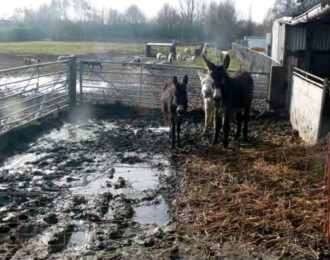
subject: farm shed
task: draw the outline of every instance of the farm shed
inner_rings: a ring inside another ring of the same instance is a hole
[[[247,48],[261,52],[265,53],[267,48],[266,37],[258,36],[245,36],[243,41],[242,39],[242,45]]]
[[[153,54],[152,49],[152,47],[155,47],[160,48],[158,47],[165,48],[169,48],[169,52],[171,52],[175,55],[173,56],[176,57],[176,49],[177,43],[175,42],[171,43],[146,43],[146,57],[153,57],[157,54]]]
[[[283,66],[283,70],[279,70],[285,75],[273,75],[272,78],[276,77],[281,77],[285,79],[282,83],[287,87],[281,88],[285,91],[277,91],[278,95],[272,98],[277,100],[277,104],[271,101],[271,108],[285,108],[290,113],[290,120],[294,128],[298,130],[300,134],[307,143],[311,144],[315,144],[318,139],[326,135],[330,129],[329,123],[330,119],[329,99],[328,90],[329,86],[327,80],[330,76],[330,3],[323,1],[319,3],[307,11],[295,17],[284,17],[274,22],[273,31],[272,58],[280,62]],[[275,93],[278,86],[273,86],[271,92]]]

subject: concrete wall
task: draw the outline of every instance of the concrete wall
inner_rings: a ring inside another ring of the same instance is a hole
[[[321,123],[322,119],[322,115],[324,103],[325,91],[321,83],[314,82],[313,80],[300,73],[294,72],[292,80],[292,88],[290,110],[290,120],[292,125],[294,129],[298,130],[301,137],[307,144],[312,145],[316,144],[320,136]]]

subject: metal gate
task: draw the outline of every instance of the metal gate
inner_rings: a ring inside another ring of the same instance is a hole
[[[66,61],[45,63],[4,70],[0,70],[0,134],[3,134],[15,128],[37,120],[55,112],[60,111],[76,104],[76,99],[82,103],[112,103],[119,101],[131,105],[139,105],[155,107],[160,107],[160,98],[164,85],[173,80],[174,74],[181,80],[187,74],[189,78],[188,92],[189,96],[189,106],[193,108],[199,108],[203,106],[201,95],[201,86],[198,71],[204,71],[204,67],[195,67],[145,63],[125,63],[105,61],[88,61],[80,60],[76,66],[76,57]],[[267,110],[268,106],[266,102],[269,82],[269,74],[261,73],[252,73],[255,82],[254,101],[253,105],[254,109],[261,111]],[[80,78],[76,79],[77,71]]]
[[[0,70],[0,134],[4,134],[10,130],[46,116],[57,111],[67,108],[69,105],[69,97],[67,85],[71,75],[69,68],[70,61],[45,63],[3,70]]]
[[[164,85],[169,82],[176,76],[181,80],[187,74],[189,78],[188,88],[189,102],[189,107],[198,108],[202,107],[201,88],[200,79],[198,75],[198,71],[204,71],[204,67],[195,67],[159,64],[145,63],[126,63],[103,61],[89,61],[83,60],[79,62],[79,72],[80,83],[79,94],[81,103],[109,103],[119,101],[132,105],[139,105],[159,107],[160,103],[160,98]],[[269,77],[269,73],[251,73],[255,83],[254,100],[253,106],[255,110],[264,111],[268,109],[268,105],[266,101],[268,93]]]

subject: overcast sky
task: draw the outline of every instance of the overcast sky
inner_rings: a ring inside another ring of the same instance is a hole
[[[132,4],[136,4],[145,12],[148,17],[152,17],[155,16],[162,5],[167,2],[174,6],[178,4],[178,0],[92,0],[91,2],[99,8],[107,8],[112,7],[117,9],[121,11],[125,9]],[[265,15],[269,7],[271,7],[275,0],[236,0],[236,4],[237,8],[243,17],[248,17],[249,8],[251,5],[253,19],[257,22],[262,22]],[[16,7],[30,7],[35,8],[41,4],[41,3],[50,2],[50,0],[0,0],[0,17],[10,17],[11,14]],[[206,3],[212,0],[204,0]],[[222,0],[217,0],[218,2]]]

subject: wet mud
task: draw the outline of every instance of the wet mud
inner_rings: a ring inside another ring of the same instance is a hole
[[[173,174],[166,153],[168,149],[168,128],[163,126],[163,119],[159,111],[149,112],[150,119],[141,117],[139,113],[144,115],[146,111],[133,112],[124,110],[120,115],[105,112],[97,119],[93,119],[81,111],[76,111],[75,120],[60,120],[63,122],[22,147],[3,158],[0,169],[0,216],[1,220],[0,233],[0,255],[5,259],[130,259],[136,255],[136,249],[142,252],[151,249],[173,223],[168,200],[169,186],[167,181]]]
[[[170,149],[169,131],[159,110],[155,109],[122,107],[119,103],[109,107],[85,107],[79,108],[71,114],[49,119],[35,127],[23,129],[5,137],[6,152],[0,159],[0,256],[4,259],[24,260],[29,259],[131,259],[215,259],[218,253],[208,249],[211,244],[201,249],[199,241],[193,241],[193,235],[181,228],[194,213],[190,207],[186,205],[187,213],[182,214],[182,192],[180,188],[188,179],[187,165],[192,163],[193,156],[218,159],[228,154],[242,153],[252,148],[263,150],[269,141],[274,149],[293,142],[299,146],[300,140],[286,121],[272,114],[252,114],[249,143],[231,141],[229,149],[225,150],[222,145],[211,146],[212,132],[202,138],[204,111],[191,111],[186,115],[182,129],[182,149]],[[233,137],[235,128],[231,130]]]

